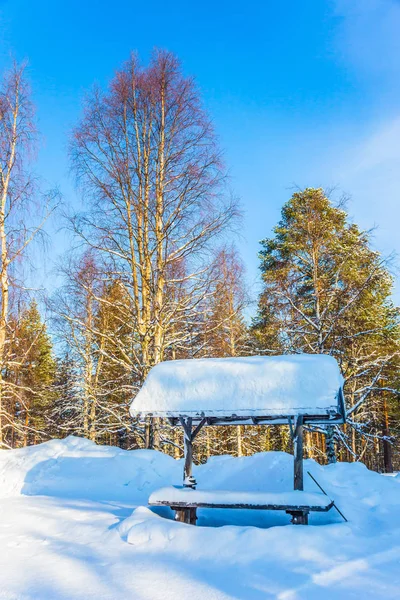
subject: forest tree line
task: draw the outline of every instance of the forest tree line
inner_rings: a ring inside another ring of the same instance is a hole
[[[350,220],[343,204],[333,202],[322,188],[297,189],[283,206],[279,223],[261,243],[259,258],[262,288],[257,300],[249,296],[242,261],[231,239],[240,226],[241,208],[231,191],[213,125],[203,107],[194,80],[183,75],[178,59],[168,52],[156,51],[145,68],[134,55],[116,72],[107,89],[93,88],[86,97],[81,117],[69,139],[70,164],[82,199],[82,210],[65,217],[72,244],[57,268],[62,283],[56,292],[44,299],[28,288],[24,267],[49,215],[57,210],[57,194],[41,192],[30,163],[37,143],[35,116],[24,66],[15,65],[3,77],[0,93],[0,245],[1,249],[0,376],[0,448],[16,448],[68,435],[84,436],[96,442],[127,448],[158,448],[177,457],[182,455],[182,433],[164,422],[142,423],[130,418],[128,408],[151,367],[163,360],[304,352],[330,354],[338,360],[344,376],[348,418],[346,425],[306,430],[305,454],[318,460],[361,460],[376,471],[399,469],[399,310],[392,301],[393,281],[388,261],[372,248],[371,236]],[[264,450],[291,450],[290,435],[286,428],[236,426],[204,429],[194,457],[201,462],[214,454],[231,453],[241,456]]]

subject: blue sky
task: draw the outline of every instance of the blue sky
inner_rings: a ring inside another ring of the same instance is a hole
[[[166,48],[180,56],[185,73],[195,76],[223,147],[233,189],[241,199],[245,214],[243,236],[239,243],[251,284],[258,279],[258,241],[269,235],[279,216],[281,206],[290,196],[293,185],[335,187],[351,197],[348,207],[350,214],[363,228],[378,227],[374,234],[374,245],[385,254],[400,251],[399,221],[400,141],[400,0],[265,0],[241,2],[204,0],[200,3],[120,0],[113,2],[96,1],[0,0],[0,68],[9,64],[10,56],[29,59],[29,69],[43,142],[36,169],[48,184],[58,186],[67,204],[79,205],[69,176],[66,149],[68,133],[79,117],[83,93],[95,82],[105,85],[132,50],[137,50],[145,62],[154,46]],[[53,261],[66,245],[65,235],[59,232],[54,235],[42,279],[51,287]],[[55,233],[57,224],[53,223],[51,233]]]

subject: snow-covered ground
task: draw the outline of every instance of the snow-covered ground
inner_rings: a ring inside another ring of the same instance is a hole
[[[361,464],[340,464],[322,467],[308,460],[305,465],[336,502],[350,522],[345,523],[335,511],[311,516],[309,526],[288,525],[289,517],[283,513],[233,510],[199,510],[199,527],[171,521],[168,509],[160,509],[157,515],[146,507],[149,494],[157,488],[180,482],[182,463],[155,451],[124,451],[114,448],[97,446],[86,440],[69,438],[21,450],[0,452],[0,598],[10,600],[128,600],[189,600],[270,599],[290,600],[400,598],[400,477],[386,477],[369,471]],[[216,457],[194,471],[200,489],[275,492],[290,491],[292,481],[292,457],[283,453],[265,453],[243,458]],[[306,491],[312,493],[319,491],[306,474]]]

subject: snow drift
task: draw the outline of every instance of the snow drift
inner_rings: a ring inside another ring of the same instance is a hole
[[[323,467],[312,461],[305,461],[305,471],[309,470],[337,503],[350,522],[344,523],[336,512],[312,514],[309,527],[288,525],[289,517],[283,513],[239,510],[201,510],[198,528],[174,522],[168,509],[153,512],[147,508],[147,497],[158,488],[180,482],[182,467],[181,462],[154,451],[123,451],[117,448],[102,447],[78,438],[68,438],[21,450],[0,452],[0,598],[10,600],[173,600],[177,598],[197,600],[277,599],[281,600],[358,599],[398,599],[400,586],[400,514],[400,477],[386,477],[370,471],[364,465],[341,463]],[[200,490],[227,490],[270,494],[291,491],[293,458],[278,451],[240,458],[216,457],[194,469]],[[313,494],[319,490],[305,473],[306,492]]]

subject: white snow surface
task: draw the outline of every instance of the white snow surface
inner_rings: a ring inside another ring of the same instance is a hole
[[[341,463],[323,467],[310,460],[305,461],[305,471],[309,470],[350,521],[346,524],[333,509],[327,513],[311,513],[309,526],[289,525],[289,515],[278,511],[200,509],[197,527],[172,521],[172,512],[166,508],[147,508],[149,495],[158,488],[181,482],[182,462],[155,451],[125,451],[115,448],[98,446],[88,441],[72,437],[25,449],[0,452],[0,600],[270,600],[355,600],[398,599],[400,586],[400,477],[383,477],[360,464]],[[280,451],[239,458],[224,456],[211,458],[205,465],[193,467],[199,490],[223,490],[270,493],[286,493],[292,490],[293,457]],[[320,491],[305,473],[305,492],[313,494]]]
[[[132,403],[130,411],[132,416],[151,414],[155,416],[192,416],[196,417],[209,416],[289,416],[301,414],[325,415],[331,411],[336,412],[338,408],[338,394],[344,382],[338,365],[333,357],[325,355],[300,354],[296,355],[195,359],[167,361],[160,363],[151,369],[144,384]]]
[[[301,491],[269,492],[240,491],[224,490],[206,490],[192,489],[187,487],[169,486],[154,491],[150,496],[148,504],[156,504],[163,501],[165,502],[215,504],[233,505],[238,504],[254,506],[266,505],[309,506],[327,507],[331,501],[328,496],[318,493],[312,493]]]

